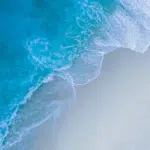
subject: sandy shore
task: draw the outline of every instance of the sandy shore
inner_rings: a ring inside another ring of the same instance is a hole
[[[150,92],[150,51],[148,51],[144,54],[137,53],[133,51],[121,49],[107,55],[104,60],[103,65],[100,76],[96,79],[88,84],[83,86],[76,87],[77,93],[77,101],[67,113],[68,114],[64,115],[58,123],[59,123],[56,133],[52,136],[52,132],[50,130],[51,123],[52,122],[48,121],[36,129],[33,138],[29,145],[31,150],[128,150],[146,150],[150,149],[149,141],[150,139]]]

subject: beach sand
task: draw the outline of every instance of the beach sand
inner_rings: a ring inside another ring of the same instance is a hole
[[[142,54],[126,49],[119,49],[105,56],[100,76],[86,85],[76,87],[77,95],[77,99],[75,104],[62,116],[57,125],[55,134],[52,134],[51,129],[51,121],[47,121],[39,127],[34,130],[34,135],[29,145],[31,150],[146,150],[150,149],[150,145],[148,141],[150,140],[150,70],[150,51],[145,52],[147,53]]]

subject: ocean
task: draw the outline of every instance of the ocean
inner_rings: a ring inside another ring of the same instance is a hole
[[[0,61],[0,146],[0,150],[10,149],[18,142],[22,141],[24,136],[34,128],[38,126],[48,119],[53,117],[54,123],[61,115],[61,113],[65,107],[69,107],[76,99],[76,94],[74,86],[86,84],[97,77],[100,73],[100,71],[104,57],[108,53],[113,51],[120,47],[128,48],[137,52],[143,53],[149,48],[150,30],[150,0],[63,0],[28,0],[24,1],[14,0],[6,0],[0,2]]]

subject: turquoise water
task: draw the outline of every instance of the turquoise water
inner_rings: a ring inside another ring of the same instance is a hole
[[[49,118],[57,118],[61,113],[61,109],[75,100],[75,93],[74,86],[87,83],[97,77],[99,74],[104,55],[114,50],[118,47],[125,47],[140,52],[146,51],[149,45],[150,18],[149,7],[149,0],[142,2],[135,0],[76,0],[54,0],[28,0],[24,1],[14,0],[5,0],[0,3],[0,62],[0,149],[10,148],[18,142],[23,140],[23,136],[31,130],[42,123]]]

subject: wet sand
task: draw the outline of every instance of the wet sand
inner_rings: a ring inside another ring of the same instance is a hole
[[[148,141],[150,140],[150,70],[150,51],[147,51],[144,55],[130,50],[124,49],[119,49],[105,56],[100,76],[98,78],[86,85],[76,87],[77,95],[77,101],[66,114],[62,115],[62,118],[58,122],[57,130],[54,135],[52,133],[50,129],[51,127],[51,123],[52,122],[48,121],[39,127],[35,129],[35,133],[33,139],[31,143],[31,150],[128,150],[146,150],[150,149],[150,145]]]

